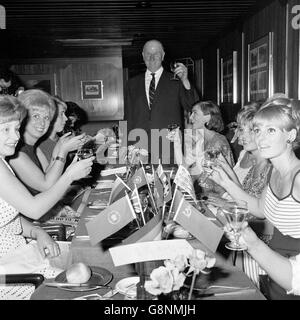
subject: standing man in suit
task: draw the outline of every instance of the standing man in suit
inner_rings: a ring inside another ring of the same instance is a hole
[[[165,54],[163,46],[158,40],[150,40],[145,43],[142,54],[144,62],[147,68],[146,72],[136,76],[128,81],[125,99],[125,120],[127,120],[127,125],[128,133],[134,129],[144,129],[148,136],[148,150],[151,151],[151,162],[156,164],[159,158],[165,163],[169,161],[173,162],[173,156],[168,154],[169,150],[164,149],[164,141],[158,142],[157,135],[160,129],[165,129],[160,132],[161,139],[167,141],[166,136],[168,125],[173,124],[178,124],[183,130],[184,126],[184,110],[190,110],[192,106],[198,99],[197,93],[192,87],[188,78],[188,71],[184,64],[178,63],[174,72],[180,80],[172,80],[173,74],[163,69],[162,64]],[[159,147],[159,154],[153,150],[158,151]],[[174,149],[169,147],[168,149]]]

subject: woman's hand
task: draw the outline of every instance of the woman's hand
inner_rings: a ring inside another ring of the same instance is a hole
[[[76,136],[70,136],[68,132],[67,134],[62,136],[57,143],[58,143],[59,150],[58,154],[58,156],[61,152],[63,156],[65,156],[71,151],[77,150],[82,147],[86,140],[85,138],[86,134],[84,133],[80,135]]]
[[[68,167],[66,170],[65,174],[68,174],[70,177],[72,181],[78,180],[85,177],[90,173],[92,169],[93,161],[95,158],[94,156],[78,161],[78,158],[76,154],[72,162]]]
[[[243,225],[242,232],[241,230],[241,235],[240,239],[244,242],[249,250],[256,247],[259,243],[261,241],[257,236],[255,232],[249,227],[247,222],[246,221]]]
[[[35,238],[36,238],[37,242],[38,248],[43,258],[47,257],[52,258],[60,255],[60,250],[59,246],[42,228],[38,227],[34,227],[32,233]]]
[[[230,178],[232,180],[236,183],[239,184],[239,181],[235,173],[225,157],[224,157],[222,153],[220,153],[216,161],[217,166],[221,167],[226,173]]]
[[[212,180],[219,185],[225,189],[226,189],[226,182],[227,184],[228,180],[232,180],[230,178],[222,167],[218,165],[212,167],[212,171],[210,175],[210,179]]]

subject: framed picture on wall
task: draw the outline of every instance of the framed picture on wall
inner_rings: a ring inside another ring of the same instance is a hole
[[[87,81],[81,81],[81,99],[84,100],[102,100],[103,98],[103,81],[101,80],[91,80]]]
[[[26,89],[40,89],[45,91],[52,95],[56,95],[57,94],[56,89],[56,75],[54,74],[29,74],[31,75],[18,74],[18,76]]]
[[[221,58],[221,69],[220,67],[221,75],[221,103],[237,103],[237,51],[232,51],[234,52],[230,55],[226,56],[223,58]]]
[[[263,37],[252,43],[248,44],[248,101],[262,101],[266,100],[269,96],[273,94],[273,63],[272,59],[273,41],[273,34],[270,32],[269,34]]]

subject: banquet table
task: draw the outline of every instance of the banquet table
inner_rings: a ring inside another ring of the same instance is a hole
[[[81,217],[74,237],[70,247],[70,256],[68,260],[71,263],[82,262],[90,266],[102,267],[110,271],[113,275],[113,279],[108,285],[113,289],[119,280],[132,276],[137,276],[134,264],[115,267],[108,248],[112,246],[121,245],[121,241],[116,234],[109,238],[93,246],[91,245],[86,227],[86,223],[99,213],[100,209],[90,209],[87,204],[94,200],[99,199],[108,201],[110,189],[95,189],[90,188],[85,191],[78,209],[81,213]],[[216,262],[214,270],[219,270],[218,275],[210,281],[210,285],[245,287],[250,289],[238,293],[228,294],[221,296],[213,296],[201,298],[207,300],[265,300],[265,298],[248,277],[239,269],[224,259],[222,255],[217,251],[215,254]],[[103,296],[109,289],[100,289],[86,292],[70,291],[59,288],[49,287],[43,284],[31,296],[31,300],[45,300],[62,299],[67,300],[77,298],[81,296],[96,293]],[[195,248],[206,249],[197,239],[193,239],[188,242]],[[119,300],[123,300],[127,298],[123,295],[117,293],[110,299]],[[216,292],[220,292],[219,288]],[[109,179],[109,177],[104,178]]]

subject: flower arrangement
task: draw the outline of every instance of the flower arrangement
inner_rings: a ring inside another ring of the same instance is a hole
[[[188,256],[182,255],[177,256],[174,260],[164,260],[164,266],[161,266],[153,270],[150,275],[150,280],[145,282],[145,287],[146,291],[153,295],[167,294],[172,292],[177,291],[182,287],[187,277],[192,275],[192,280],[189,292],[188,299],[189,301],[191,299],[196,277],[200,272],[205,273],[205,269],[213,267],[215,263],[216,259],[213,257],[207,255],[206,253],[199,249],[194,249],[192,253]]]

